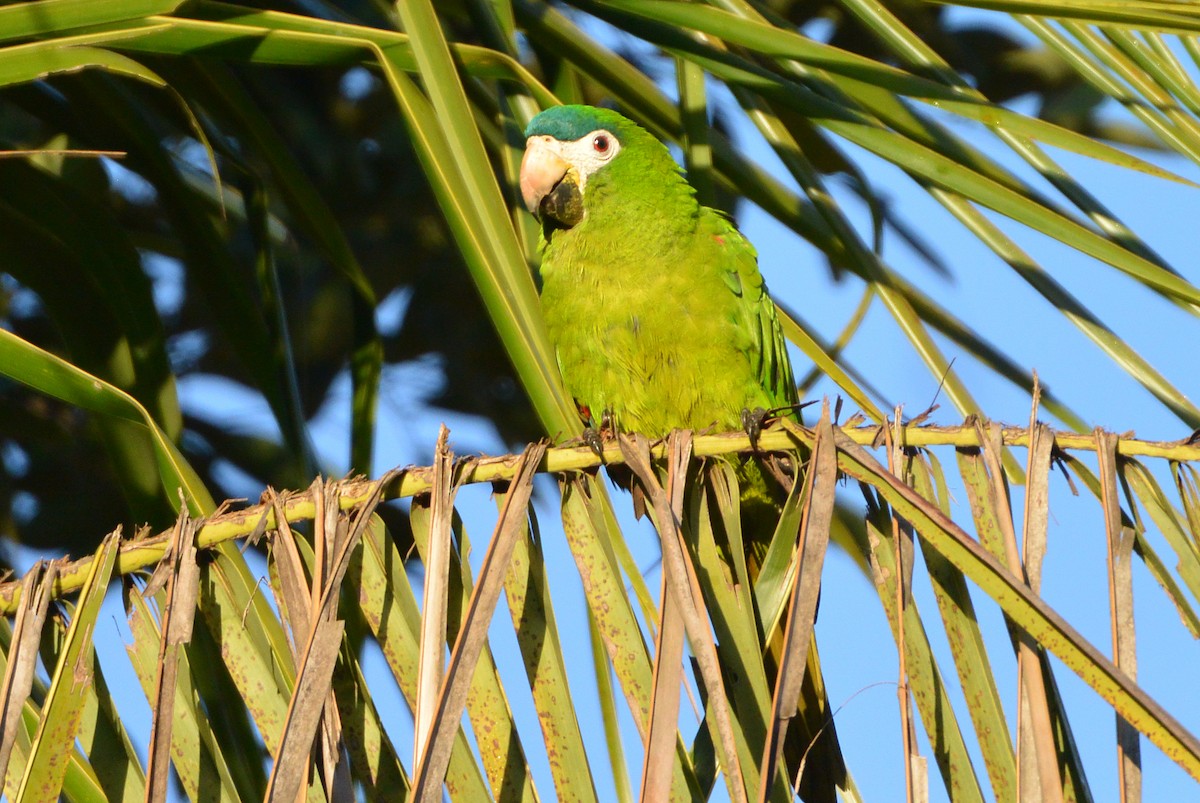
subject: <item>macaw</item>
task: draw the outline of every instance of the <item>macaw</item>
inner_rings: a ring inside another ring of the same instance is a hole
[[[729,430],[744,427],[753,438],[767,411],[797,415],[797,392],[782,330],[758,267],[755,249],[722,213],[701,205],[667,148],[648,132],[613,110],[570,104],[545,110],[529,122],[519,180],[523,202],[541,223],[540,295],[543,313],[565,385],[590,431],[596,426],[661,438],[674,428]],[[806,800],[832,800],[846,779],[813,642],[805,682],[804,726],[788,733],[803,750],[811,742],[823,756],[807,765],[825,770],[805,773],[802,791]],[[753,456],[739,464],[743,526],[752,576],[772,536],[782,496],[780,486]]]
[[[526,131],[527,143],[520,174],[520,188],[526,206],[542,223],[541,304],[567,391],[574,397],[586,424],[662,438],[673,428],[730,430],[743,427],[753,436],[768,411],[795,411],[798,399],[784,337],[758,266],[755,249],[722,213],[701,205],[667,148],[646,131],[614,110],[574,105],[550,108],[533,118]],[[744,469],[743,503],[778,503],[777,490],[759,472]]]

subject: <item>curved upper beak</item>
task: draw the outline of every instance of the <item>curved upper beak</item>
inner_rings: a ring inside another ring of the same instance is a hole
[[[550,136],[529,137],[520,170],[520,186],[523,200],[528,210],[537,216],[543,198],[555,188],[566,174],[570,166],[568,162],[561,158],[552,145],[554,141]]]

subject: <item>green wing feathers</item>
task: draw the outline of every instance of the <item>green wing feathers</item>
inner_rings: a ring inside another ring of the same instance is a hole
[[[765,409],[777,409],[797,405],[798,397],[785,338],[775,309],[758,266],[756,251],[746,238],[719,212],[705,208],[701,212],[713,220],[714,238],[718,251],[718,261],[726,267],[726,283],[741,299],[740,309],[744,317],[744,326],[754,334],[756,378],[766,397]]]

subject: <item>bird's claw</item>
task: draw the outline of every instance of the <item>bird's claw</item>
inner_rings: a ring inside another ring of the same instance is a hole
[[[757,407],[752,411],[745,407],[741,412],[741,421],[742,427],[750,439],[751,446],[754,450],[758,450],[758,441],[765,421],[768,416],[768,411],[761,407]]]
[[[584,441],[603,462],[604,456],[604,442],[606,438],[615,436],[616,430],[613,414],[611,410],[607,410],[602,413],[599,429],[590,425],[585,428],[582,436]]]
[[[583,440],[590,449],[603,461],[604,456],[604,448],[603,439],[600,433],[596,428],[589,426],[584,429],[582,436]]]

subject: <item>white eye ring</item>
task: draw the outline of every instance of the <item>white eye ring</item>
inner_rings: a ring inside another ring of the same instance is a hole
[[[614,133],[604,128],[598,128],[576,139],[562,142],[558,145],[559,155],[575,169],[577,174],[576,179],[579,190],[583,191],[590,176],[608,165],[622,150],[622,143]]]

